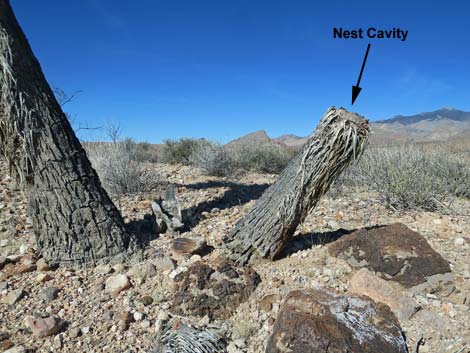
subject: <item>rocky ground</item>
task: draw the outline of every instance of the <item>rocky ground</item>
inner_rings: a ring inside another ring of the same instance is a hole
[[[377,281],[379,289],[383,287],[378,277],[355,266],[345,259],[330,255],[330,248],[341,234],[360,228],[399,222],[423,236],[432,248],[448,261],[455,280],[452,288],[412,291],[403,287],[390,289],[391,296],[383,299],[399,315],[399,322],[406,336],[409,351],[413,353],[417,339],[422,342],[418,352],[470,353],[470,201],[458,200],[451,211],[444,213],[391,211],[380,204],[377,194],[358,190],[339,196],[327,195],[299,229],[295,241],[289,244],[282,259],[272,262],[262,262],[253,267],[258,275],[223,266],[221,247],[223,237],[250,208],[268,184],[275,180],[275,176],[250,174],[233,180],[220,179],[203,176],[195,170],[184,167],[157,166],[163,178],[177,184],[177,195],[186,218],[192,220],[183,234],[171,233],[161,235],[150,242],[146,259],[140,263],[104,265],[88,269],[59,268],[51,270],[44,261],[36,257],[31,224],[26,214],[25,198],[8,176],[2,164],[0,188],[0,291],[0,351],[17,352],[151,352],[157,337],[171,314],[186,316],[183,309],[176,305],[193,278],[185,275],[194,263],[203,263],[216,268],[223,281],[223,276],[236,277],[239,285],[234,292],[242,293],[245,287],[254,289],[249,298],[242,297],[213,304],[209,313],[187,318],[195,326],[212,328],[228,339],[228,353],[265,352],[283,300],[291,290],[323,287],[341,293],[362,292],[359,275],[365,275],[369,285]],[[158,195],[149,193],[122,197],[115,199],[127,222],[142,219],[150,210],[150,200]],[[173,239],[181,237],[195,239],[194,248],[186,253],[172,249]],[[199,266],[201,276],[213,269]],[[404,308],[405,304],[413,309],[408,312]],[[206,285],[202,277],[201,290]]]

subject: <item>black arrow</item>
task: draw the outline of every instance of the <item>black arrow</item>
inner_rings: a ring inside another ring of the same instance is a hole
[[[363,88],[359,87],[363,72],[367,59],[369,51],[371,44],[368,44],[364,59],[362,65],[357,84],[352,86],[352,106],[360,93],[362,89]]]

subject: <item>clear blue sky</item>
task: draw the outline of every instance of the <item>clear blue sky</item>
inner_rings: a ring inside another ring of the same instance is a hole
[[[165,139],[185,136],[204,137],[224,142],[255,130],[264,129],[273,137],[286,133],[305,135],[311,132],[326,109],[332,104],[356,111],[372,120],[390,117],[397,114],[412,114],[450,106],[470,111],[470,2],[463,0],[432,1],[293,1],[227,1],[87,0],[73,1],[53,0],[35,1],[11,0],[15,12],[50,83],[70,93],[79,90],[84,91],[65,108],[78,120],[95,126],[110,121],[119,123],[127,137],[157,143]],[[332,40],[333,26],[346,28],[373,27],[388,29],[399,27],[409,31],[407,40]],[[350,105],[351,87],[356,81],[368,42],[372,45],[361,83],[363,90],[354,106]]]

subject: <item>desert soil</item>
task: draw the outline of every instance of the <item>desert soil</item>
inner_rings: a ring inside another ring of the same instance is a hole
[[[193,221],[190,229],[181,234],[164,234],[151,241],[147,253],[148,258],[138,264],[119,264],[86,269],[61,268],[44,271],[36,269],[0,281],[0,295],[2,299],[15,290],[22,290],[25,295],[14,304],[0,303],[0,332],[3,348],[14,345],[20,353],[21,347],[38,352],[150,352],[162,322],[168,315],[174,292],[174,276],[202,257],[198,255],[177,257],[172,253],[171,242],[176,236],[204,239],[216,249],[201,259],[210,263],[221,256],[222,239],[234,225],[252,206],[266,184],[272,183],[277,176],[271,175],[248,174],[232,180],[204,176],[196,170],[186,167],[157,165],[163,177],[178,185],[178,196],[183,210],[191,210]],[[240,305],[232,317],[224,321],[209,321],[207,317],[191,319],[197,325],[218,327],[226,331],[230,343],[229,352],[264,352],[270,334],[283,297],[292,289],[310,288],[319,285],[341,292],[347,292],[351,276],[357,271],[345,262],[328,254],[328,235],[341,228],[351,230],[368,226],[389,224],[400,222],[424,236],[432,247],[449,262],[456,281],[456,289],[448,298],[437,294],[414,295],[414,299],[421,308],[410,320],[400,322],[412,353],[418,336],[423,335],[423,343],[418,352],[446,353],[470,352],[470,201],[457,200],[451,212],[397,212],[384,207],[376,194],[357,190],[340,196],[326,195],[296,233],[304,239],[297,248],[291,243],[289,254],[274,262],[262,262],[254,266],[262,281],[248,301]],[[25,199],[2,164],[0,174],[0,255],[12,258],[34,254],[35,247],[31,223],[27,216]],[[150,200],[155,194],[136,194],[114,199],[127,221],[140,219],[150,211]],[[25,322],[28,316],[44,317],[55,316],[67,322],[59,333],[41,339],[33,335]],[[126,275],[131,286],[114,296],[105,289],[108,278],[119,273]],[[274,293],[274,304],[267,308],[261,304],[261,298]],[[154,277],[148,275],[148,262],[159,262]],[[175,258],[175,269],[162,259]]]

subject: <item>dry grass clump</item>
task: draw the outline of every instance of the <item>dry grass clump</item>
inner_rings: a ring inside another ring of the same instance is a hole
[[[291,159],[292,155],[284,148],[274,143],[268,142],[256,142],[233,145],[223,145],[203,139],[183,138],[179,140],[167,140],[161,149],[159,161],[163,163],[189,165],[198,167],[205,171],[205,174],[222,177],[249,171],[264,173],[278,173],[282,171]]]
[[[463,153],[450,152],[449,146],[438,144],[428,144],[424,145],[410,144],[411,145],[396,146],[369,147],[359,162],[349,168],[341,178],[337,187],[347,189],[356,186],[365,186],[378,192],[385,203],[394,209],[413,209],[433,211],[447,207],[455,197],[470,197],[470,160],[464,154],[469,152],[462,148]]]
[[[109,193],[117,195],[138,192],[150,191],[160,184],[161,178],[148,164],[141,161],[146,159],[142,154],[142,146],[129,139],[122,140],[124,141],[102,142],[84,142],[83,145],[89,159],[97,173],[103,186]]]

